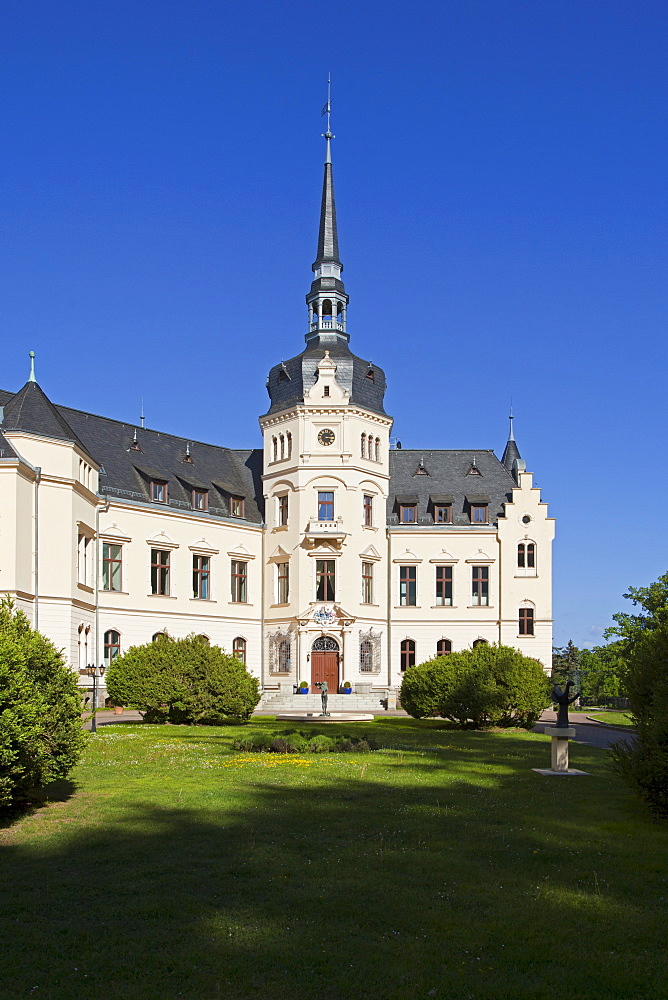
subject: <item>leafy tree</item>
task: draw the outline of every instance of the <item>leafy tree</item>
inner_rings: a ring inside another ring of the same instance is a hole
[[[213,724],[229,719],[246,721],[259,701],[258,682],[237,658],[227,654],[217,646],[210,646],[202,637],[193,635],[179,640],[164,634],[158,641],[128,649],[126,653],[113,660],[107,672],[107,690],[114,703],[138,709],[148,722],[198,723]]]
[[[596,647],[592,650],[578,648],[570,639],[565,647],[554,647],[552,662],[552,681],[562,684],[568,680],[572,681],[582,696],[583,700],[592,704],[604,703],[611,698],[619,696],[623,691],[621,687],[624,664],[617,642],[603,647]]]
[[[75,675],[64,663],[61,655],[47,638],[32,629],[25,614],[16,608],[8,597],[0,601],[0,807],[12,806],[25,799],[29,792],[53,780],[65,777],[78,761],[86,739],[81,722],[81,699]]]
[[[618,638],[621,642],[620,651],[628,652],[632,647],[645,633],[668,625],[668,572],[648,587],[630,587],[624,598],[631,600],[634,605],[642,608],[643,613],[633,614],[622,612],[612,615],[615,625],[607,629],[604,634],[604,638]]]
[[[658,628],[641,631],[633,642],[630,650],[625,682],[636,730],[636,738],[631,744],[617,743],[611,749],[613,767],[626,781],[636,788],[640,795],[658,815],[668,817],[668,626],[661,624]]]
[[[417,718],[438,714],[462,726],[482,727],[488,725],[532,727],[549,701],[550,684],[540,663],[509,647],[481,645],[472,649],[442,656],[406,670],[401,689],[401,703],[408,713]]]

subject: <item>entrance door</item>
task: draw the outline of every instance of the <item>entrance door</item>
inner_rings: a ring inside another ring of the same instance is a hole
[[[326,681],[330,693],[337,693],[339,684],[339,649],[337,641],[329,636],[322,636],[317,638],[313,644],[311,652],[311,679],[312,689],[315,694],[319,689],[314,686],[316,682]]]

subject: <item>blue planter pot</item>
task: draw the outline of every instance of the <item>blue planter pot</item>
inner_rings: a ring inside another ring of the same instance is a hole
[[[341,693],[346,694],[352,694],[352,688],[342,688],[341,691]]]
[[[297,693],[300,694],[306,694],[310,693],[308,688],[303,688],[299,687],[301,688],[297,688]]]

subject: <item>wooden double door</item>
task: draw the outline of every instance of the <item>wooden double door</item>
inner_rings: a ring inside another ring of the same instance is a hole
[[[316,682],[326,681],[330,693],[337,694],[339,686],[339,652],[332,650],[319,650],[314,648],[311,653],[311,689],[316,694],[320,689],[315,686]]]

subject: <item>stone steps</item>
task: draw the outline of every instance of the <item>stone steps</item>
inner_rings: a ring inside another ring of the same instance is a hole
[[[263,711],[276,712],[320,712],[322,706],[320,694],[290,695],[278,693],[264,695],[260,706]],[[381,701],[385,696],[383,691],[377,693],[360,695],[356,694],[347,695],[333,694],[328,696],[328,712],[374,712],[378,713],[384,711],[384,706]]]

